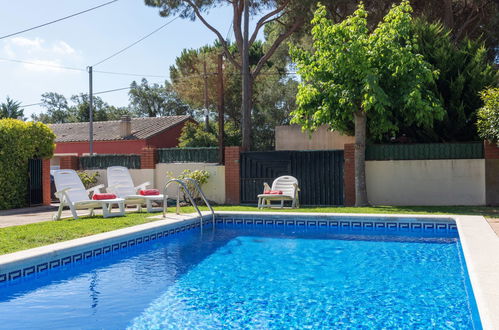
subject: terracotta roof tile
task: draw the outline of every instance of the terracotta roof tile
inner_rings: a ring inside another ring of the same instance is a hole
[[[94,122],[94,141],[127,140],[140,140],[148,138],[187,120],[192,117],[186,115],[181,116],[154,117],[134,118],[131,119],[131,129],[132,133],[130,136],[123,138],[120,135],[120,120],[110,121],[104,121]],[[89,129],[88,122],[75,123],[55,124],[48,125],[54,132],[56,136],[55,142],[73,142],[88,141],[89,137]]]

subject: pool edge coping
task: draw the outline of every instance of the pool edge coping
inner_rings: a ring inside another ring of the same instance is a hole
[[[414,219],[441,219],[445,222],[451,220],[456,223],[467,268],[483,329],[499,329],[499,254],[494,255],[494,251],[499,251],[499,238],[483,216],[445,215],[392,214],[328,213],[285,212],[281,213],[271,212],[233,211],[219,211],[215,214],[242,216],[246,215],[279,217],[296,216],[308,218],[316,216],[331,217],[407,218]],[[179,216],[170,216],[166,220],[159,216],[152,216],[151,218],[163,219],[144,224],[128,227],[84,237],[11,253],[0,256],[0,269],[4,268],[8,270],[15,269],[20,264],[26,263],[30,260],[49,259],[62,253],[101,245],[105,242],[114,241],[127,237],[131,237],[157,230],[174,229],[200,222],[197,214],[192,213]],[[211,214],[203,211],[203,219],[205,223],[211,220]]]

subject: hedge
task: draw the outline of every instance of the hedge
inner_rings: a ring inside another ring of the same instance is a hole
[[[17,208],[27,206],[28,172],[28,161],[32,158],[47,158],[52,157],[55,146],[54,142],[55,136],[51,129],[47,126],[41,123],[35,122],[26,122],[14,119],[0,119],[0,209],[6,209]]]

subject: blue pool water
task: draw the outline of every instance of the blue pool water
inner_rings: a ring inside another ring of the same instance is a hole
[[[84,328],[88,329],[239,328],[436,328],[461,329],[481,328],[456,233],[406,233],[372,230],[368,232],[291,226],[224,225],[202,230],[196,229],[54,269],[0,286],[0,328],[11,329],[43,328],[60,329]]]

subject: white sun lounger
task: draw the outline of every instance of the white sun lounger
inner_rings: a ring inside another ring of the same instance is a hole
[[[258,195],[258,208],[270,207],[274,206],[270,203],[273,201],[281,201],[280,207],[283,208],[284,206],[284,201],[291,201],[292,205],[290,206],[293,208],[299,208],[299,202],[298,191],[299,193],[298,180],[291,176],[281,176],[274,180],[271,187],[266,183],[264,183],[264,191],[282,191],[282,194],[267,194],[263,193]]]
[[[104,217],[121,216],[125,215],[124,203],[124,199],[119,198],[104,200],[93,200],[88,197],[90,192],[98,193],[104,186],[100,185],[94,187],[86,190],[82,182],[77,173],[73,170],[66,169],[64,170],[57,170],[53,173],[56,189],[56,197],[61,201],[58,210],[53,217],[54,220],[59,220],[64,206],[68,206],[70,209],[74,219],[78,219],[77,210],[84,209],[88,209],[92,217],[95,208],[102,208]],[[119,208],[119,212],[112,212],[112,204],[118,204]]]
[[[158,195],[152,195],[146,196],[138,194],[138,190],[144,189],[151,184],[148,181],[138,186],[134,186],[133,181],[128,169],[126,167],[118,166],[107,167],[107,176],[108,186],[107,191],[113,193],[119,197],[125,199],[125,204],[130,205],[136,205],[140,212],[142,204],[146,204],[147,210],[149,212],[163,212],[163,207],[153,207],[153,202],[159,202],[166,203],[167,196],[162,194]]]

